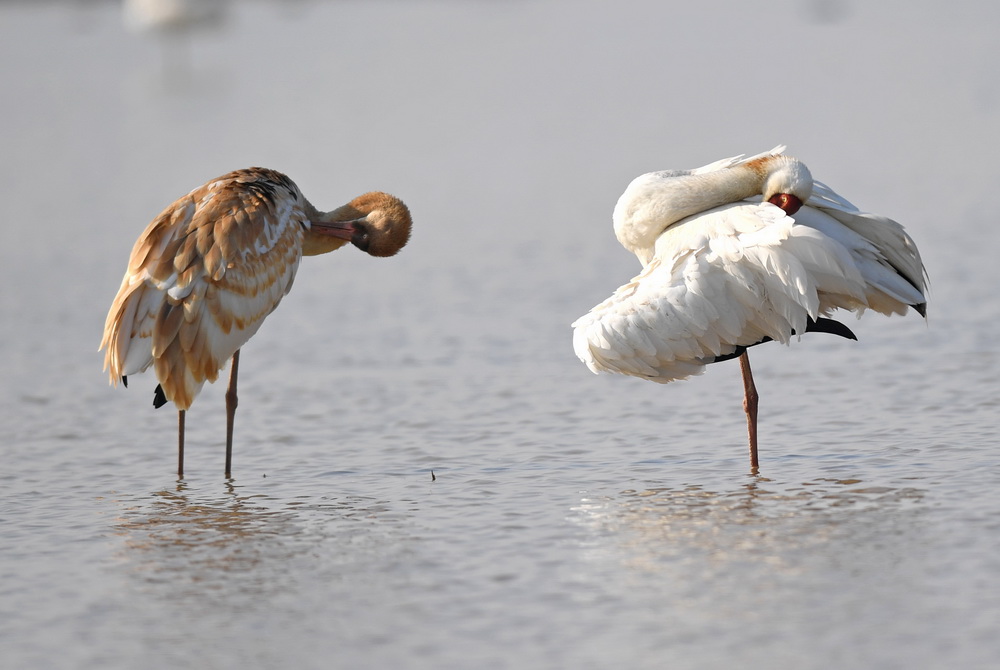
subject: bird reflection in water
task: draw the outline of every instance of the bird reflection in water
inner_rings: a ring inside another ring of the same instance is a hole
[[[920,489],[869,485],[858,479],[820,478],[797,485],[756,477],[730,492],[712,491],[701,485],[624,491],[617,497],[584,500],[575,509],[578,521],[593,531],[588,547],[596,558],[613,556],[636,571],[680,570],[686,579],[708,579],[720,584],[732,579],[747,579],[746,565],[757,563],[766,572],[773,570],[794,571],[803,570],[803,560],[838,561],[832,547],[846,538],[853,547],[859,545],[858,535],[891,552],[881,539],[902,532],[915,532],[912,514],[924,495]],[[806,556],[818,556],[827,558],[810,559]]]
[[[208,497],[180,482],[174,490],[164,490],[153,493],[153,503],[141,501],[122,510],[115,529],[124,539],[123,555],[146,584],[169,584],[172,595],[186,596],[214,589],[231,588],[238,584],[245,596],[256,598],[282,589],[278,566],[302,551],[295,539],[304,533],[292,511],[268,509],[263,495],[240,495],[232,484],[227,485],[226,493],[215,498]],[[276,565],[275,569],[267,569],[268,564]]]
[[[227,598],[249,599],[259,604],[261,597],[279,593],[300,576],[295,567],[297,558],[311,555],[328,541],[339,546],[351,538],[379,538],[377,542],[364,545],[379,555],[390,554],[383,542],[397,550],[400,543],[396,531],[405,526],[413,509],[397,510],[392,503],[372,497],[353,495],[334,498],[305,495],[293,500],[243,493],[230,479],[223,494],[214,495],[190,486],[181,480],[173,490],[162,490],[137,500],[118,500],[120,511],[113,531],[124,539],[121,556],[145,587],[169,586],[167,598],[204,598],[206,593],[225,590],[231,594]],[[373,557],[363,552],[342,554],[338,569],[346,564],[369,565]]]

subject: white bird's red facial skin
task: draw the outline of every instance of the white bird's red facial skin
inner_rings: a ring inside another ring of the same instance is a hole
[[[802,206],[802,201],[795,195],[787,193],[778,193],[770,197],[768,202],[782,209],[786,214],[791,215],[798,211]]]

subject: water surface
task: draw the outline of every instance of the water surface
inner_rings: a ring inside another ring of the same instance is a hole
[[[0,472],[0,646],[6,666],[27,668],[236,667],[589,668],[626,667],[988,667],[1000,653],[1000,463],[997,456],[997,226],[990,199],[1000,178],[993,149],[1000,141],[997,8],[988,2],[942,8],[933,3],[789,2],[765,12],[746,4],[551,2],[238,3],[223,26],[174,43],[125,31],[115,3],[8,3],[0,6],[0,170],[5,198],[0,291],[4,466]],[[615,243],[609,215],[622,188],[641,171],[692,166],[785,143],[822,179],[861,206],[899,219],[918,241],[931,274],[930,319],[869,316],[855,325],[859,343],[813,337],[752,352],[761,400],[761,474],[748,475],[738,365],[723,362],[698,379],[665,386],[592,374],[573,357],[568,324],[634,274],[638,263]],[[304,261],[293,291],[243,352],[234,480],[223,478],[223,388],[208,387],[188,416],[187,477],[176,481],[174,412],[150,408],[152,378],[134,377],[128,390],[108,388],[97,352],[103,321],[138,231],[168,202],[211,177],[251,164],[283,170],[323,209],[377,187],[403,196],[416,217],[413,241],[397,258],[379,261],[348,250]]]

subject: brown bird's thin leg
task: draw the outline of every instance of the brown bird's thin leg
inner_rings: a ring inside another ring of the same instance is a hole
[[[751,474],[757,474],[758,470],[757,425],[758,394],[753,381],[748,355],[745,351],[739,357],[744,386],[745,395],[743,404],[747,417],[751,470]]]
[[[185,423],[186,410],[178,410],[178,471],[177,473],[179,478],[183,477],[184,465],[184,445]]]
[[[232,358],[231,371],[229,385],[226,393],[227,419],[226,448],[225,474],[226,478],[231,476],[232,449],[235,413],[238,404],[237,389],[237,381],[239,358],[240,351],[237,349]]]

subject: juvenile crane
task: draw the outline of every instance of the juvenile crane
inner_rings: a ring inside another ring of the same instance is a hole
[[[724,159],[696,169],[647,173],[633,180],[618,201],[612,217],[618,242],[638,257],[644,268],[637,276],[573,324],[575,353],[594,372],[613,372],[665,383],[702,373],[707,364],[738,357],[741,365],[752,472],[757,473],[757,396],[746,349],[771,340],[786,343],[805,332],[825,332],[856,340],[848,327],[828,317],[838,308],[862,314],[867,308],[886,315],[905,314],[910,306],[926,317],[926,272],[915,243],[896,221],[860,210],[813,177],[803,163],[784,154],[783,145],[767,153]]]
[[[296,185],[286,175],[263,167],[234,171],[200,186],[170,205],[148,225],[133,247],[125,276],[108,314],[100,349],[105,351],[105,364],[112,386],[152,366],[159,382],[154,394],[155,408],[172,401],[178,410],[178,476],[184,475],[184,416],[205,382],[214,382],[228,360],[232,360],[228,391],[225,476],[231,475],[234,416],[237,405],[237,376],[240,350],[290,289],[302,256],[325,254],[350,242],[372,256],[393,256],[408,242],[411,226],[410,211],[400,199],[382,192],[369,192],[330,212],[320,212],[306,200]]]

